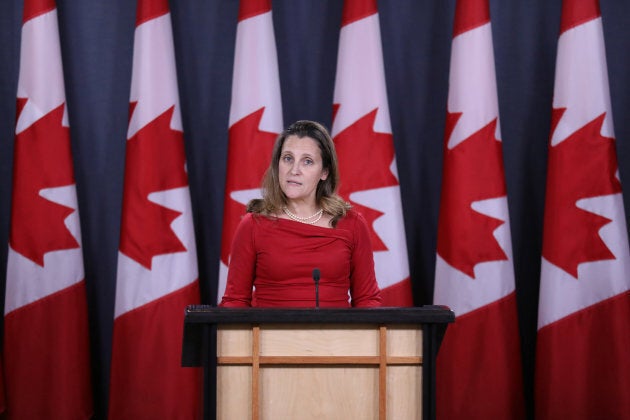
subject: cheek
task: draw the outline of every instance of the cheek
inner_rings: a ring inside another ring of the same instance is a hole
[[[313,183],[316,188],[322,180],[320,176],[316,175],[314,175],[312,179],[312,183]]]

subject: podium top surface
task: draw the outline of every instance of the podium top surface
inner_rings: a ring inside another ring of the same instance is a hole
[[[303,323],[336,323],[353,324],[376,323],[399,324],[413,324],[450,323],[455,321],[455,315],[448,307],[430,305],[419,307],[390,307],[368,308],[226,308],[207,305],[189,305],[185,311],[185,324],[254,324],[265,323],[280,324]]]

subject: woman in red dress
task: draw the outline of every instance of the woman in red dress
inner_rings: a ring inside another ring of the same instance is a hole
[[[368,227],[365,219],[336,193],[339,179],[337,159],[334,144],[328,132],[321,124],[310,121],[298,121],[287,128],[276,140],[270,165],[265,174],[262,185],[263,198],[250,201],[245,215],[238,226],[233,239],[226,289],[220,305],[226,307],[316,307],[316,296],[313,272],[316,267],[320,275],[318,286],[318,305],[322,307],[375,307],[381,305],[380,291],[375,278],[373,257]]]

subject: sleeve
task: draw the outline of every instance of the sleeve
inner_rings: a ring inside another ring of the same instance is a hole
[[[230,257],[227,280],[226,289],[219,306],[224,307],[247,307],[251,306],[253,282],[255,276],[256,254],[254,243],[254,221],[251,213],[247,213],[243,218],[237,227],[233,238]]]
[[[373,254],[370,237],[369,229],[366,221],[361,215],[357,213],[357,218],[354,227],[354,245],[351,258],[350,289],[352,307],[380,307],[382,302],[380,291],[375,276]]]

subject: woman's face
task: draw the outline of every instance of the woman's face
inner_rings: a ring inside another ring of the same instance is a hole
[[[315,205],[316,188],[320,180],[325,180],[328,175],[328,170],[323,169],[321,154],[320,150],[316,141],[309,137],[304,137],[300,138],[294,135],[290,135],[284,142],[280,156],[279,164],[279,177],[280,187],[288,199],[289,203],[298,204]]]

